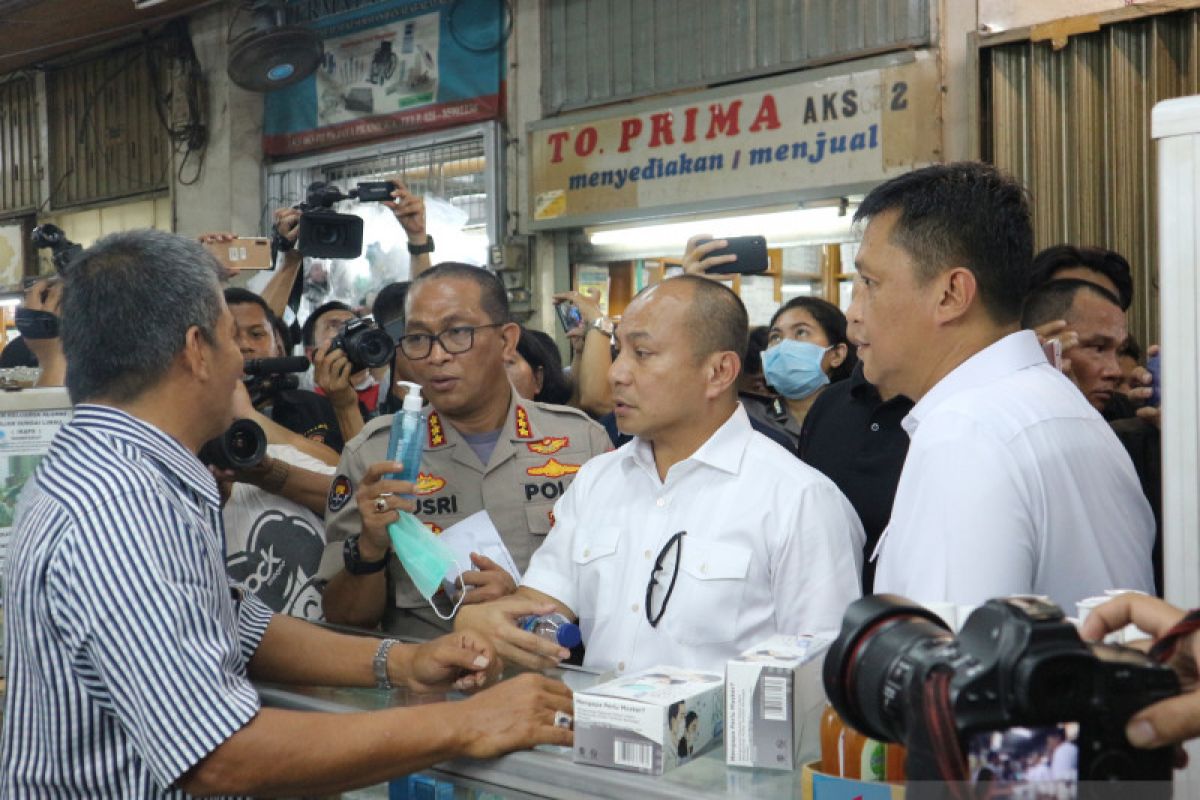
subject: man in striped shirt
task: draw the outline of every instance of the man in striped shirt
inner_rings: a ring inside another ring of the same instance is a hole
[[[570,732],[554,726],[555,713],[571,709],[567,688],[537,675],[506,682],[464,701],[349,715],[264,710],[249,679],[328,685],[404,684],[419,690],[474,689],[496,676],[498,660],[487,645],[462,634],[421,645],[380,646],[376,640],[338,635],[296,619],[274,615],[256,599],[231,587],[225,575],[218,492],[214,480],[193,454],[231,423],[234,390],[242,371],[234,320],[220,293],[218,264],[198,245],[169,233],[142,231],[108,236],[80,256],[66,273],[63,309],[67,385],[77,409],[28,484],[18,510],[6,584],[8,687],[0,764],[0,796],[177,797],[189,793],[238,795],[328,793],[377,782],[459,755],[486,757],[539,743],[570,744]]]

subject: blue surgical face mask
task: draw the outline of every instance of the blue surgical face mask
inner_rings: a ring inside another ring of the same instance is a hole
[[[821,366],[823,356],[830,348],[823,348],[815,344],[789,339],[785,339],[763,352],[762,360],[766,381],[777,391],[787,399],[798,400],[807,397],[830,382]]]

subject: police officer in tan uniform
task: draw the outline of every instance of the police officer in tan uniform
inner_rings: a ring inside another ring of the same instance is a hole
[[[484,509],[522,572],[552,525],[552,508],[585,460],[612,448],[604,429],[578,410],[521,399],[510,384],[503,363],[515,350],[520,328],[509,320],[506,293],[493,273],[469,265],[442,264],[419,276],[409,289],[405,332],[396,357],[423,390],[426,401],[426,448],[416,485],[383,479],[392,417],[374,419],[345,448],[326,508],[327,548],[320,575],[329,580],[323,599],[327,621],[364,627],[382,626],[388,632],[425,638],[443,633],[452,626],[437,617],[389,550],[386,528],[405,509],[437,532]],[[469,587],[463,603],[483,602],[515,591],[515,580],[486,557],[478,557],[463,579]]]

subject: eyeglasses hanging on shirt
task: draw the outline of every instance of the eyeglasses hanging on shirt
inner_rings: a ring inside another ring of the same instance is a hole
[[[680,565],[682,544],[686,531],[679,531],[670,538],[659,553],[656,559],[647,585],[644,609],[648,623],[653,627],[657,626],[663,615],[675,587]],[[665,570],[670,570],[670,580],[665,585],[659,581],[658,575]]]

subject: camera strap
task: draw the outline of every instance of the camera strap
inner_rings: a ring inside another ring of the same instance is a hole
[[[1193,609],[1153,643],[1148,652],[1148,656],[1162,663],[1170,661],[1175,654],[1179,644],[1182,639],[1200,630],[1200,609]]]

